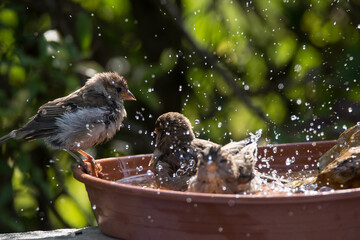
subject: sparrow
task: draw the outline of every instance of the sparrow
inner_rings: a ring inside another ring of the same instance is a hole
[[[356,146],[358,147],[353,147],[348,149],[347,151],[341,152],[341,154],[323,170],[317,175],[316,182],[319,188],[324,187],[328,187],[334,189],[341,189],[356,188],[360,187],[360,146]]]
[[[198,159],[198,167],[196,175],[191,178],[189,182],[188,189],[189,192],[216,193],[231,194],[247,192],[248,194],[254,190],[252,185],[258,181],[254,179],[256,171],[254,169],[257,158],[257,142],[253,142],[243,147],[237,155],[234,155],[230,152],[223,149],[225,147],[214,146],[207,149],[201,153]]]
[[[155,123],[156,145],[149,166],[153,165],[153,170],[155,177],[156,184],[161,188],[184,191],[187,190],[190,178],[195,175],[197,170],[198,158],[202,156],[202,153],[207,151],[212,147],[218,148],[222,146],[210,141],[197,138],[195,136],[189,119],[180,113],[174,112],[169,112],[159,116]],[[236,155],[241,154],[241,149],[251,142],[250,138],[237,142],[232,142],[222,147],[222,150],[236,157]]]
[[[343,132],[339,137],[336,145],[327,152],[319,159],[320,167],[323,167],[317,177],[316,182],[319,188],[322,187],[329,187],[333,189],[340,189],[353,188],[360,187],[360,125],[357,124]]]
[[[328,151],[320,157],[318,161],[319,163],[319,169],[320,171],[324,170],[327,166],[328,165],[336,159],[337,159],[342,152],[346,152],[350,148],[359,146],[360,130],[360,125],[356,123],[356,125],[349,128],[340,134],[339,138],[336,140],[336,144]]]
[[[36,114],[23,126],[0,138],[1,143],[11,138],[27,140],[43,139],[47,145],[53,149],[59,149],[64,150],[74,157],[87,173],[91,173],[84,161],[74,152],[77,152],[85,157],[86,161],[90,162],[95,171],[96,176],[101,176],[101,167],[97,165],[95,159],[81,149],[87,149],[102,142],[110,140],[120,128],[123,120],[127,116],[124,104],[124,100],[136,100],[134,96],[129,90],[125,78],[114,72],[106,72],[96,74],[86,82],[84,86],[72,93],[64,97],[58,98],[41,106]]]

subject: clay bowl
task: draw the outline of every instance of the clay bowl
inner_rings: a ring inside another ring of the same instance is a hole
[[[205,194],[153,189],[117,183],[113,181],[124,177],[144,173],[149,169],[148,164],[151,154],[97,160],[102,164],[105,179],[99,179],[93,176],[86,174],[79,168],[74,169],[74,177],[85,184],[89,198],[93,206],[95,217],[102,232],[108,235],[124,239],[237,239],[360,239],[360,188],[310,194],[298,193],[294,194],[248,195]],[[325,141],[321,142],[285,144],[275,145],[276,151],[268,147],[259,147],[259,155],[273,156],[270,167],[279,171],[286,171],[291,167],[294,171],[303,169],[305,165],[310,168],[316,168],[315,160],[333,146],[336,141]],[[285,165],[286,158],[295,156],[295,162],[289,166]],[[139,172],[139,165],[144,168]]]

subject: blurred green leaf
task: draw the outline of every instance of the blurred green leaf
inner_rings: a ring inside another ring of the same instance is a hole
[[[18,23],[18,17],[15,11],[14,11],[10,9],[4,8],[6,9],[1,9],[0,14],[0,24],[3,24],[9,27],[13,28],[17,27]]]
[[[1,29],[0,27],[0,37],[1,35],[0,42],[0,56],[4,54],[10,54],[12,51],[14,46],[13,45],[15,41],[13,29]]]
[[[286,65],[293,57],[296,52],[297,44],[296,40],[296,36],[294,36],[290,33],[286,33],[286,35],[282,38],[274,45],[269,47],[268,49],[268,53],[274,61],[277,67],[280,67]]]
[[[79,40],[81,48],[84,51],[88,51],[91,44],[92,38],[92,25],[90,17],[85,13],[84,12],[80,12],[77,17],[76,25],[76,29],[77,37]]]
[[[168,71],[173,68],[176,64],[177,60],[176,53],[173,49],[166,49],[161,53],[160,60],[160,65],[163,70]]]
[[[63,195],[61,195],[55,202],[55,207],[58,212],[63,219],[70,225],[74,227],[79,228],[87,226],[87,222],[82,213],[79,209],[78,207],[70,197]]]
[[[13,86],[20,86],[24,84],[26,80],[26,73],[24,68],[20,66],[16,65],[10,67],[9,76],[10,84]]]

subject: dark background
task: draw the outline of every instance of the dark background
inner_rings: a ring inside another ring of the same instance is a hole
[[[128,114],[123,127],[113,140],[89,150],[91,154],[99,158],[152,152],[154,139],[152,135],[155,120],[160,114],[170,111],[182,112],[190,119],[198,136],[223,144],[232,140],[239,140],[260,129],[264,130],[260,144],[313,141],[335,139],[343,130],[359,122],[359,110],[360,16],[359,1],[272,1],[264,0],[242,1],[238,0],[226,1],[204,0],[200,1],[140,0],[72,0],[48,0],[8,1],[0,1],[0,136],[4,135],[25,123],[46,102],[70,93],[83,85],[85,81],[95,73],[105,71],[117,71],[128,79],[129,86],[138,101],[125,103]],[[75,162],[67,153],[48,149],[42,141],[25,142],[10,140],[0,146],[0,232],[11,232],[69,227],[80,227],[96,224],[91,209],[84,186],[72,178],[71,165]]]

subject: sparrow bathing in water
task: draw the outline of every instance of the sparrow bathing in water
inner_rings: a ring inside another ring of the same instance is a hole
[[[215,193],[222,193],[231,194],[245,192],[251,192],[253,187],[252,185],[257,182],[254,178],[256,173],[254,168],[257,157],[257,143],[253,142],[243,147],[237,155],[234,155],[220,147],[212,147],[201,153],[198,162],[198,167],[196,175],[191,178],[189,183],[188,190],[190,192]]]
[[[182,114],[175,112],[170,112],[162,115],[155,121],[156,146],[151,160],[150,161],[149,165],[153,165],[153,170],[156,182],[159,187],[174,190],[179,190],[183,191],[187,190],[190,178],[196,174],[198,161],[199,158],[204,156],[204,153],[208,153],[211,148],[216,149],[221,147],[222,151],[237,158],[243,148],[251,142],[250,138],[237,142],[232,142],[222,147],[218,144],[213,142],[197,138],[194,135],[190,121]]]
[[[75,151],[87,158],[85,161],[89,161],[94,168],[96,176],[101,176],[101,168],[92,157],[81,149],[86,149],[111,139],[120,128],[123,120],[126,116],[126,111],[124,107],[124,100],[136,100],[134,96],[129,90],[125,78],[114,72],[97,73],[86,82],[84,86],[76,91],[64,97],[56,99],[45,104],[40,107],[36,115],[31,118],[24,126],[0,138],[1,143],[11,138],[22,139],[28,141],[42,138],[51,148],[64,150],[74,157],[81,166],[89,173],[87,166],[80,157],[72,151]]]

